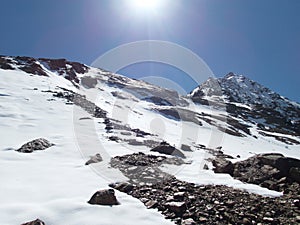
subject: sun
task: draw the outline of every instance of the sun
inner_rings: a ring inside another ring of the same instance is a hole
[[[150,11],[157,10],[162,7],[163,1],[164,0],[129,0],[129,2],[132,8],[136,10],[146,11]]]

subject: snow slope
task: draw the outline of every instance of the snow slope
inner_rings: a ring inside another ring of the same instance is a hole
[[[148,141],[159,142],[166,141],[180,149],[182,144],[191,146],[191,151],[183,151],[188,163],[181,166],[166,165],[161,168],[180,179],[199,184],[223,184],[267,196],[278,196],[282,194],[255,185],[245,184],[225,174],[218,174],[202,169],[205,163],[212,169],[211,163],[206,159],[212,157],[209,153],[198,147],[199,144],[214,148],[221,146],[224,153],[237,157],[232,161],[242,160],[259,153],[276,152],[292,157],[300,158],[299,145],[288,145],[273,138],[261,135],[253,123],[232,117],[224,108],[216,108],[205,105],[195,104],[189,99],[167,90],[139,81],[130,79],[95,68],[89,68],[88,72],[76,74],[80,81],[76,89],[73,80],[69,81],[55,71],[51,70],[44,64],[39,64],[47,76],[33,75],[20,70],[0,70],[0,173],[1,177],[0,194],[0,224],[7,225],[18,224],[39,218],[47,222],[47,225],[64,224],[74,225],[79,224],[99,225],[120,224],[173,224],[154,209],[148,209],[138,200],[126,194],[116,191],[116,195],[122,205],[111,207],[90,205],[86,203],[97,190],[108,188],[109,183],[127,179],[118,171],[109,167],[110,157],[138,152],[149,153],[151,148],[142,144],[133,145],[128,142],[133,139],[141,143]],[[53,97],[53,93],[47,91],[62,91],[61,87],[78,93],[107,112],[108,118],[113,119],[120,128],[107,132],[103,118],[94,118],[83,109],[73,104],[66,104],[66,100]],[[25,154],[13,151],[26,142],[42,136],[56,145],[46,150]],[[236,136],[223,132],[220,127],[231,129],[228,124],[229,119],[234,119],[250,127],[251,135],[241,132],[243,136]],[[88,166],[84,165],[89,157],[100,152],[104,162]],[[188,115],[180,114],[179,118],[164,113],[175,109]],[[139,129],[152,135],[136,136],[132,129]],[[164,102],[148,101],[151,96],[164,97]],[[96,78],[96,82],[93,86],[83,82],[84,77],[93,83]],[[117,142],[108,139],[113,136],[120,138]],[[286,134],[287,136],[299,141],[299,137]]]

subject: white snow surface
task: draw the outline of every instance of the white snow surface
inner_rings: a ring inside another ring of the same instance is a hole
[[[254,130],[250,130],[259,138],[248,137],[237,137],[222,133],[214,127],[204,122],[202,126],[198,126],[194,123],[172,120],[150,110],[152,103],[137,100],[135,96],[115,87],[108,86],[104,81],[108,75],[104,72],[100,73],[98,69],[91,69],[87,75],[93,77],[102,76],[101,80],[95,88],[87,89],[82,87],[79,91],[67,80],[49,71],[49,77],[32,76],[24,72],[4,70],[0,70],[0,175],[1,179],[0,190],[0,225],[16,225],[39,218],[49,225],[65,224],[72,225],[78,225],[87,224],[91,225],[136,224],[146,225],[157,224],[174,224],[167,220],[155,209],[148,209],[138,200],[126,194],[116,191],[116,195],[121,204],[113,207],[89,205],[87,202],[97,190],[108,188],[109,183],[127,179],[118,171],[108,167],[110,157],[138,152],[149,153],[150,148],[143,146],[131,146],[125,143],[117,143],[108,140],[101,119],[95,119],[78,107],[73,105],[67,105],[63,99],[53,99],[52,94],[40,91],[55,90],[58,86],[79,92],[108,112],[108,116],[121,121],[122,123],[156,135],[149,138],[158,141],[165,140],[180,149],[181,144],[187,144],[192,146],[192,152],[183,152],[187,157],[188,164],[181,166],[163,166],[162,170],[173,174],[179,179],[200,184],[222,184],[267,196],[278,197],[282,194],[251,184],[245,184],[225,174],[216,174],[202,169],[205,163],[212,167],[207,159],[211,156],[202,150],[196,149],[195,144],[223,146],[224,153],[234,156],[240,155],[242,160],[259,153],[276,152],[292,157],[300,158],[299,145],[288,146],[274,139],[262,136]],[[56,145],[44,151],[38,151],[31,154],[24,154],[14,151],[23,144],[39,137],[45,138]],[[100,148],[106,150],[101,152],[104,162],[90,166],[84,166],[89,157],[99,152]],[[197,112],[213,113],[221,115],[226,112],[213,110],[206,106],[192,105],[193,110]],[[114,91],[121,92],[127,97],[123,99],[115,97],[110,93]],[[132,80],[132,85],[144,85],[151,88],[148,84]],[[90,120],[78,120],[83,117],[90,117]]]

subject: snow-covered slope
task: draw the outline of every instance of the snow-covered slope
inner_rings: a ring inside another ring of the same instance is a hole
[[[282,194],[256,185],[243,183],[226,174],[216,174],[211,170],[203,169],[205,163],[211,169],[212,165],[208,159],[213,156],[207,149],[215,151],[221,147],[224,153],[233,156],[232,161],[242,160],[259,153],[279,153],[296,158],[300,158],[299,146],[300,142],[299,133],[292,129],[284,133],[280,130],[261,129],[258,124],[270,124],[264,121],[259,123],[260,117],[237,115],[228,110],[229,103],[245,111],[251,109],[261,95],[265,100],[261,105],[276,104],[279,108],[275,110],[287,112],[287,100],[267,90],[256,94],[255,100],[248,96],[249,92],[254,93],[253,88],[261,90],[262,86],[248,81],[242,83],[243,77],[227,76],[219,84],[225,83],[221,90],[229,90],[233,99],[225,98],[225,104],[198,104],[193,102],[201,90],[203,100],[210,96],[210,91],[201,86],[188,97],[178,95],[176,92],[85,65],[64,60],[35,59],[26,57],[0,57],[0,173],[1,177],[0,194],[0,224],[6,225],[17,224],[39,218],[50,224],[87,224],[91,225],[112,224],[173,224],[154,209],[148,209],[135,198],[120,192],[115,192],[121,204],[113,207],[89,205],[86,201],[99,189],[108,188],[108,184],[126,179],[122,173],[109,165],[111,157],[139,152],[150,153],[151,149],[164,141],[180,150],[184,155],[184,161],[188,164],[178,165],[164,165],[160,169],[180,179],[198,184],[222,184],[264,195],[278,196]],[[56,144],[48,150],[25,154],[14,151],[23,144],[40,136]],[[103,158],[102,162],[86,166],[85,162],[96,153],[100,153]],[[299,114],[294,115],[294,124],[299,123]],[[271,100],[273,96],[277,97],[275,103]],[[290,103],[297,109],[297,103]],[[250,84],[252,89],[246,90]],[[241,93],[235,95],[234,90]],[[151,154],[161,155],[152,151]]]

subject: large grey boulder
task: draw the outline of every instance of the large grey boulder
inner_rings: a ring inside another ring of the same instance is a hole
[[[32,153],[34,151],[44,150],[54,145],[47,140],[43,138],[40,138],[33,140],[23,145],[18,149],[16,151],[24,153]]]
[[[103,160],[100,154],[98,152],[97,154],[91,157],[85,164],[85,165],[89,165],[95,163],[97,163],[103,161]]]

